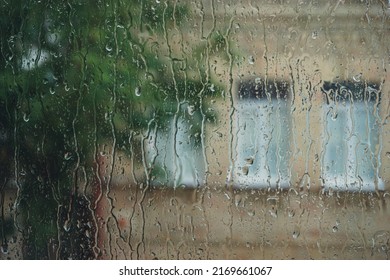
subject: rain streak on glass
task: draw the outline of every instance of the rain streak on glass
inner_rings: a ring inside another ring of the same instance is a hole
[[[198,0],[192,1],[154,0],[132,1],[15,1],[0,2],[0,259],[389,259],[390,229],[390,98],[389,54],[390,36],[390,6],[388,1],[355,1]]]

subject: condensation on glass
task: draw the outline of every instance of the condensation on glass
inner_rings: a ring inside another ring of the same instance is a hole
[[[170,1],[32,1],[17,0],[0,2],[0,207],[0,259],[388,259],[390,252],[390,214],[388,208],[390,196],[390,126],[389,122],[390,6],[386,1],[347,0],[343,1],[218,1],[212,0]]]

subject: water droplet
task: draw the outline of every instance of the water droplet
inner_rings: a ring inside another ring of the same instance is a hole
[[[105,47],[106,51],[111,52],[112,51],[112,47],[109,45],[107,43]]]
[[[156,3],[159,4],[162,2],[160,0],[156,0]]]
[[[2,244],[0,248],[1,248],[1,252],[4,254],[8,254],[8,248],[7,244]]]
[[[255,63],[255,59],[254,58],[251,54],[248,58],[248,63],[252,65]]]
[[[338,232],[338,227],[337,226],[333,226],[332,230],[334,233]]]
[[[177,206],[178,204],[178,200],[175,198],[171,198],[170,203],[171,206]]]
[[[189,115],[193,115],[195,111],[195,106],[193,105],[189,105],[187,108],[188,113]]]
[[[259,77],[258,76],[255,80],[256,85],[257,84],[260,84],[261,82],[261,78]]]
[[[294,230],[292,236],[295,240],[296,239],[298,238],[300,234],[299,230]]]
[[[211,92],[215,92],[215,85],[213,84],[211,84],[209,88]]]
[[[269,211],[270,215],[274,218],[277,218],[278,217],[277,210],[275,209],[270,209]]]
[[[64,159],[66,160],[70,160],[72,156],[70,152],[66,152],[64,155]]]
[[[338,116],[337,112],[335,112],[331,114],[331,117],[332,121],[336,121]]]
[[[372,243],[373,249],[375,249],[387,252],[389,248],[388,247],[390,243],[390,233],[389,231],[381,230],[376,232],[375,232],[374,236],[373,234]]]
[[[70,222],[69,221],[68,219],[67,222],[66,220],[63,227],[66,232],[68,232],[70,230],[71,226]]]
[[[242,199],[241,195],[236,195],[235,198],[235,204],[237,208],[240,204],[242,200]]]
[[[246,175],[244,176],[248,175],[249,171],[249,167],[248,166],[244,166],[243,168],[242,166],[242,171],[243,175]]]
[[[390,152],[386,152],[386,155],[389,159],[390,157]]]
[[[318,37],[318,31],[313,31],[311,36],[313,40],[317,39]]]
[[[137,97],[141,96],[141,87],[139,86],[138,85],[135,89],[135,94]]]
[[[55,89],[52,87],[50,87],[49,92],[51,92],[49,93],[53,95],[54,93],[55,95]]]
[[[255,210],[251,210],[247,212],[248,216],[253,217],[255,216]]]
[[[288,211],[288,216],[291,218],[295,216],[295,211],[291,209]]]
[[[353,76],[353,80],[356,82],[360,82],[362,77],[362,73],[360,73],[358,74]]]
[[[246,158],[245,160],[247,164],[252,165],[254,160],[253,157],[248,157],[250,158]]]
[[[29,120],[29,115],[25,113],[23,113],[23,120],[26,122],[30,121]]]

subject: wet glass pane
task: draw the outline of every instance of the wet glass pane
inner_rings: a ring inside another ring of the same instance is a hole
[[[339,1],[263,1],[169,0],[32,1],[16,0],[0,2],[0,259],[389,259],[390,249],[390,123],[390,75],[390,4],[386,1],[351,0]]]

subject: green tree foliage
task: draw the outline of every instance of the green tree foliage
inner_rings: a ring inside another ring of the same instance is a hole
[[[184,115],[181,104],[191,104],[195,110],[194,114],[185,116],[190,124],[195,135],[200,130],[202,120],[212,118],[205,109],[204,97],[214,95],[217,89],[210,88],[210,81],[204,81],[200,78],[187,78],[186,73],[186,60],[175,57],[168,44],[167,56],[162,56],[158,49],[165,47],[159,43],[169,29],[182,24],[190,14],[187,6],[176,3],[158,3],[154,0],[112,1],[14,0],[2,1],[0,9],[0,123],[2,192],[13,184],[19,189],[15,219],[19,225],[18,230],[23,232],[26,258],[49,258],[55,254],[61,258],[92,258],[92,253],[78,251],[79,246],[92,247],[89,240],[76,240],[83,229],[75,226],[76,219],[88,219],[92,209],[80,192],[81,170],[86,170],[87,182],[91,183],[96,172],[96,156],[98,144],[106,143],[120,147],[128,145],[130,137],[143,134],[151,122],[163,129],[167,119],[177,115]],[[48,248],[51,241],[60,250],[53,253]],[[59,235],[65,244],[57,244]],[[2,234],[4,244],[7,235]],[[0,225],[5,228],[5,221]]]

